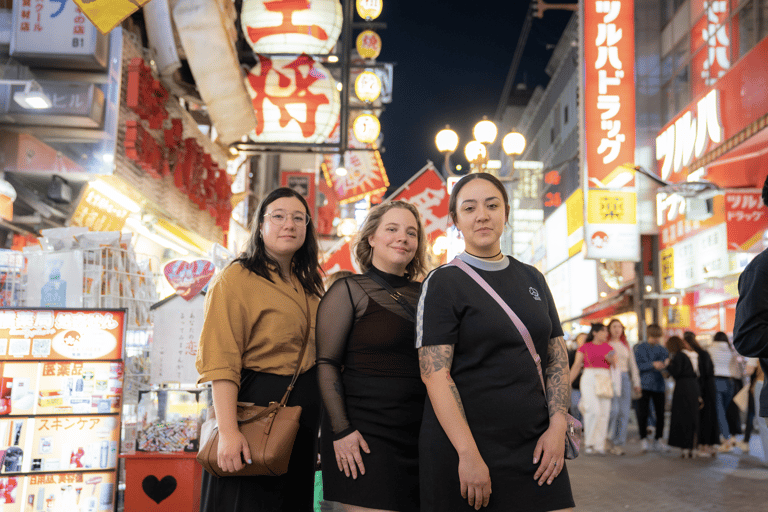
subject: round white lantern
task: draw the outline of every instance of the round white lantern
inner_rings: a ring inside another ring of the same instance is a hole
[[[381,81],[377,75],[370,71],[364,71],[358,75],[355,81],[355,91],[356,95],[361,101],[372,102],[379,98],[382,89],[382,85]]]
[[[243,0],[241,15],[242,30],[246,40],[256,54],[307,54],[316,55],[329,53],[336,43],[340,35],[343,22],[343,12],[339,0],[316,0],[308,1],[304,4],[290,1],[258,0]]]
[[[353,132],[355,137],[359,142],[366,143],[373,143],[378,137],[380,133],[380,122],[374,115],[368,114],[361,114],[353,121]]]

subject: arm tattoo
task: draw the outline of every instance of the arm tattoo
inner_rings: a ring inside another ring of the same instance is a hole
[[[450,371],[452,363],[454,348],[452,345],[432,345],[430,346],[419,347],[418,351],[420,370],[422,377],[429,377],[434,373],[442,369],[446,369]]]
[[[550,417],[557,413],[567,414],[570,398],[570,384],[568,358],[564,338],[561,336],[549,339],[548,350],[548,362],[545,374],[547,403]]]
[[[449,388],[454,397],[455,400],[464,420],[467,421],[467,418],[459,392],[453,380],[450,375],[451,374],[446,374],[448,382]]]

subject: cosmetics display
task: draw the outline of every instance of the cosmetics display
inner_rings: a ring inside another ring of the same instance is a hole
[[[124,372],[122,350],[125,328],[125,310],[41,309],[1,309],[0,314],[0,511],[5,512],[105,512],[114,510]]]

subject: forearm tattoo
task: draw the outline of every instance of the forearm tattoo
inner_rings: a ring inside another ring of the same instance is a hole
[[[459,409],[465,421],[467,421],[467,418],[460,395],[455,383],[451,377],[450,374],[446,374],[447,379],[449,387]]]
[[[420,370],[422,377],[429,377],[434,373],[442,369],[446,369],[450,372],[454,350],[452,345],[433,345],[429,346],[420,347],[418,351]]]
[[[564,338],[561,336],[549,339],[548,350],[548,362],[545,376],[546,386],[546,395],[550,418],[557,413],[561,413],[566,414],[570,403],[570,380],[567,351]]]

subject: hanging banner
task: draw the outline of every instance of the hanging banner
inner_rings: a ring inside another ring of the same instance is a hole
[[[336,272],[344,270],[356,273],[360,273],[360,269],[352,252],[352,241],[346,241],[335,250],[331,252],[330,256],[325,261],[321,266],[322,269],[327,276],[329,276]]]
[[[374,151],[348,151],[343,154],[343,161],[340,154],[324,155],[324,163],[320,165],[327,185],[334,190],[340,204],[345,204],[358,201],[367,195],[381,194],[390,186],[379,151]],[[346,174],[340,175],[335,172],[340,166],[346,170]]]
[[[625,261],[640,261],[639,234],[636,221],[636,200],[634,171],[631,164],[635,157],[634,0],[593,1],[584,2],[584,104],[586,163],[583,184],[586,193],[585,210],[586,258]]]
[[[728,250],[739,251],[746,251],[755,248],[759,251],[763,249],[758,243],[763,237],[768,227],[768,216],[762,201],[760,188],[759,189],[741,190],[729,191],[725,193],[725,216],[727,227]]]
[[[441,175],[431,161],[409,180],[392,194],[387,200],[400,200],[413,204],[419,212],[428,242],[433,243],[438,236],[445,235],[448,227],[449,215],[448,205],[450,197],[447,191],[445,183]]]

